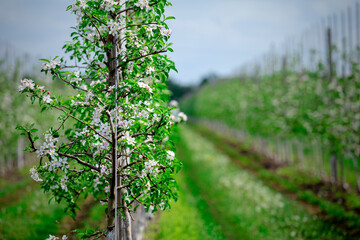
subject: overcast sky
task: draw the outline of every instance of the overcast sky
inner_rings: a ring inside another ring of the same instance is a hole
[[[171,76],[183,84],[193,84],[198,82],[202,77],[211,72],[223,75],[228,75],[232,73],[244,63],[257,57],[269,49],[270,44],[282,42],[286,37],[300,33],[313,24],[320,21],[322,17],[344,10],[348,6],[354,6],[356,0],[208,0],[173,0],[173,7],[168,8],[168,14],[177,17],[169,24],[173,31],[172,41],[175,52],[170,55],[175,62],[180,73]],[[40,58],[62,55],[62,47],[65,41],[70,40],[71,26],[75,25],[75,17],[65,10],[67,5],[71,4],[74,0],[0,0],[0,44],[7,42],[20,51],[29,53],[33,56]]]

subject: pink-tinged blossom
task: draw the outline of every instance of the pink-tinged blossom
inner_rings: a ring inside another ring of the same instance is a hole
[[[109,168],[105,165],[101,165],[100,169],[100,173],[103,175],[107,175],[111,173],[111,169]]]
[[[147,0],[139,0],[138,3],[135,3],[135,6],[140,7],[142,9],[144,9],[144,7],[146,11],[148,11],[152,8],[149,6],[149,1]]]
[[[28,79],[24,78],[26,79],[20,80],[19,91],[22,91],[27,88],[32,89],[36,88],[35,87],[35,83],[32,81],[34,80]]]
[[[166,202],[162,201],[159,203],[159,207],[163,210],[165,209],[165,203]]]
[[[172,30],[170,29],[168,29],[163,26],[161,26],[160,30],[160,34],[163,36],[168,36],[172,34]]]
[[[51,95],[44,95],[42,99],[44,102],[49,104],[53,101],[50,96]]]
[[[68,237],[65,235],[63,235],[62,238],[62,240],[68,240]]]
[[[110,186],[108,184],[104,189],[105,193],[109,193],[110,191]]]
[[[40,179],[37,171],[35,168],[32,168],[30,169],[31,177],[34,181],[39,182],[43,181],[41,178]]]
[[[139,81],[141,82],[138,82],[139,87],[147,89],[151,94],[152,92],[152,90],[150,86],[146,83]]]
[[[49,70],[54,69],[61,64],[57,61],[53,60],[54,61],[48,62],[43,63],[43,69],[45,70]]]
[[[98,191],[99,189],[98,190],[98,185],[101,185],[102,183],[99,178],[100,177],[96,177],[94,180],[93,185],[94,185],[94,189]]]
[[[45,86],[37,85],[36,87],[37,89],[43,91],[41,92],[45,92],[44,87]]]
[[[134,67],[134,63],[132,62],[130,62],[127,67],[127,70],[130,72],[132,72]]]

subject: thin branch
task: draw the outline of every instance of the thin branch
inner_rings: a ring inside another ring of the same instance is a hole
[[[95,132],[98,135],[110,143],[112,142],[107,138],[101,134],[95,129],[90,125],[88,124],[76,117],[62,109],[56,106],[52,106],[55,108],[63,112],[75,120],[76,120],[85,125]]]
[[[92,165],[91,164],[84,161],[75,156],[63,153],[62,153],[58,151],[57,153],[61,156],[73,159],[75,160],[80,164],[88,167],[99,172],[100,172],[100,169]]]
[[[161,51],[157,51],[143,55],[140,56],[132,59],[127,60],[126,62],[129,62],[138,60],[146,57],[149,56],[161,53],[167,52],[167,50],[159,50]]]
[[[33,150],[34,153],[37,149],[35,146],[34,141],[32,138],[30,131],[27,131],[27,135],[29,140],[31,144],[31,147]]]

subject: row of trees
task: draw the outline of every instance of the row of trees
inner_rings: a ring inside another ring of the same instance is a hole
[[[241,74],[240,78],[231,79],[218,81],[216,85],[206,86],[197,93],[183,101],[182,106],[189,114],[198,117],[221,121],[242,131],[242,135],[252,139],[257,148],[277,160],[288,162],[292,159],[296,159],[301,163],[304,157],[308,156],[308,169],[325,179],[330,179],[332,183],[340,185],[347,189],[348,182],[352,182],[360,192],[360,183],[358,166],[360,158],[360,79],[359,66],[356,58],[347,58],[331,40],[331,30],[327,29],[324,33],[328,45],[328,49],[326,61],[316,62],[317,69],[294,68],[301,71],[289,70],[285,64],[282,69],[260,77],[255,70],[253,75]],[[344,62],[352,66],[348,74],[343,72],[338,73],[336,69],[340,69]],[[343,57],[334,62],[334,55]],[[317,54],[316,49],[311,49],[312,54]],[[354,49],[352,54],[359,54],[358,50]]]

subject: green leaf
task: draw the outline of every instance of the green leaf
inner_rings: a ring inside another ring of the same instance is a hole
[[[19,125],[14,129],[19,130],[26,131],[26,129],[22,126]]]
[[[177,19],[173,16],[168,16],[170,17],[166,17],[164,21],[173,19]]]

